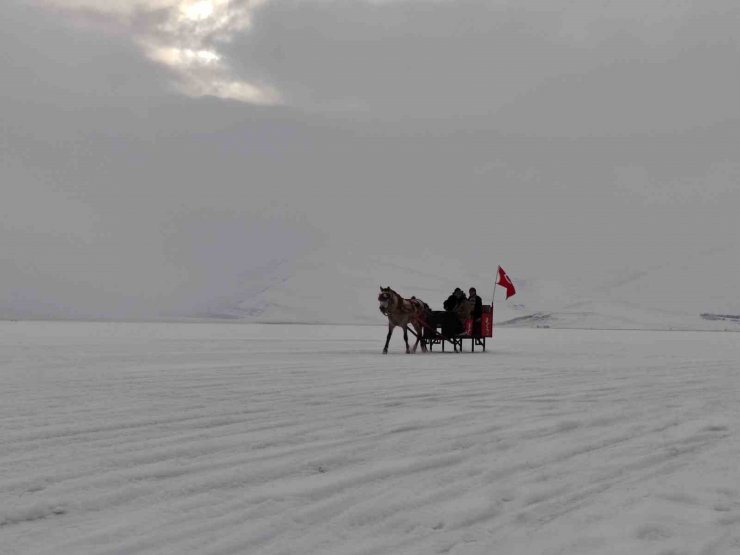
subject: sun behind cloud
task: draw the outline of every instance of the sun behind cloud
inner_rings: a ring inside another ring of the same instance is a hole
[[[180,10],[184,17],[193,21],[201,21],[206,19],[213,15],[215,9],[212,0],[200,0],[198,1],[181,5]]]
[[[134,41],[148,58],[165,67],[175,76],[175,85],[181,93],[191,96],[211,96],[257,104],[277,104],[281,101],[279,93],[267,84],[251,82],[236,74],[226,58],[218,50],[218,43],[227,42],[239,34],[248,32],[252,24],[253,11],[270,0],[38,0],[39,4],[59,9],[69,17],[84,20],[91,13],[109,18],[126,29]],[[151,14],[150,19],[141,15]]]

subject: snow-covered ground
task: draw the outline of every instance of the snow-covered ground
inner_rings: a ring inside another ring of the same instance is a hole
[[[393,338],[389,356],[381,356],[384,328],[230,324],[2,323],[0,329],[0,549],[1,553],[108,554],[433,554],[740,554],[740,337],[737,333],[592,331],[499,328],[488,353],[404,355],[400,335]]]

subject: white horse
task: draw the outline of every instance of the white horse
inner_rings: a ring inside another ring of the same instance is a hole
[[[414,297],[410,299],[405,299],[389,287],[381,287],[378,298],[380,311],[388,318],[388,332],[384,348],[382,353],[387,355],[389,342],[395,326],[403,327],[404,332],[404,338],[407,353],[415,352],[421,340],[423,324],[428,308],[424,302]],[[408,324],[414,328],[417,339],[412,351],[409,346],[408,339]],[[427,351],[425,343],[421,342],[423,352]]]

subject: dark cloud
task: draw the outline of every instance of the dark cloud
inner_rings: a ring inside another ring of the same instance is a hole
[[[312,110],[335,110],[388,120],[414,116],[459,123],[458,118],[466,116],[485,119],[489,127],[527,133],[556,135],[624,133],[685,128],[740,115],[733,99],[740,91],[740,76],[732,69],[739,42],[735,29],[740,17],[740,7],[733,3],[716,0],[696,5],[668,4],[656,1],[615,3],[489,2],[470,0],[459,2],[305,2],[273,1],[256,12],[254,29],[221,47],[242,76],[272,82],[288,101]]]
[[[3,72],[3,100],[66,104],[71,102],[76,106],[89,103],[92,107],[107,101],[122,103],[125,99],[163,94],[169,88],[167,77],[159,68],[143,59],[140,50],[122,33],[112,33],[87,25],[82,27],[60,16],[57,12],[22,4],[11,0],[0,5],[0,24],[2,31],[0,35],[0,62]]]

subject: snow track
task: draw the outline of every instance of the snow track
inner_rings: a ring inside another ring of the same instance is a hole
[[[2,553],[314,554],[587,554],[600,553],[711,554],[740,553],[740,336],[734,333],[591,331],[499,329],[488,353],[401,355],[401,338],[391,340],[391,355],[381,356],[384,328],[211,324],[0,323],[0,544]]]

